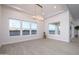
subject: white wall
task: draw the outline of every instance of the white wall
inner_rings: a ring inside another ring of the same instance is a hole
[[[2,28],[3,26],[2,31],[2,44],[14,43],[17,42],[29,40],[42,38],[43,32],[43,22],[42,21],[34,20],[31,18],[30,19],[31,16],[26,14],[26,13],[21,12],[11,8],[4,6],[2,6],[2,11],[3,13],[2,17],[3,15],[2,24]],[[9,18],[14,18],[22,20],[32,21],[33,22],[37,22],[38,24],[38,34],[37,35],[23,36],[18,36],[10,37],[9,34]]]
[[[70,34],[70,38],[71,40],[75,37],[74,30],[75,32],[74,28],[74,24],[70,22],[70,28],[71,26]]]
[[[75,21],[71,14],[69,14],[69,21],[71,22],[69,22],[72,29],[70,31],[71,36],[70,39],[72,40],[75,36],[75,28],[74,30],[75,25]]]
[[[5,6],[2,6],[2,14],[3,12],[2,16],[3,16],[1,21],[2,31],[1,30],[2,34],[2,37],[1,35],[2,40],[1,43],[4,44],[14,43],[17,42],[29,40],[42,38],[44,30],[46,33],[48,38],[53,39],[59,40],[62,41],[69,42],[70,41],[69,38],[69,12],[67,11],[64,12],[55,16],[45,20],[45,22],[40,21],[36,20],[32,20],[34,19],[30,18],[30,15],[27,15],[27,14],[16,10]],[[23,36],[15,36],[17,37],[13,36],[15,37],[10,37],[9,34],[9,18],[14,18],[22,20],[32,21],[33,22],[37,22],[38,24],[38,34],[37,35]],[[61,31],[60,35],[52,35],[48,34],[48,24],[50,23],[54,23],[55,22],[60,22],[60,33]]]
[[[47,35],[48,38],[53,39],[59,40],[62,41],[69,42],[70,41],[69,38],[69,13],[70,12],[66,11],[62,13],[50,18],[46,20],[45,21],[45,31]],[[51,23],[55,23],[56,22],[60,22],[60,35],[55,34],[57,35],[50,35],[48,32],[48,24]]]

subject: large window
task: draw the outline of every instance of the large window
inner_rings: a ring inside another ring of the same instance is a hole
[[[37,34],[37,23],[31,23],[31,34]]]
[[[55,24],[49,24],[49,34],[55,34],[56,26]]]
[[[10,19],[9,22],[9,30],[10,36],[16,36],[20,35],[20,21],[15,19]]]
[[[13,19],[9,19],[9,35],[12,36],[19,36],[21,33],[22,31],[22,35],[33,35],[37,34],[37,23],[33,22],[24,21]]]
[[[60,34],[60,23],[58,22],[56,23],[51,23],[48,25],[49,29],[49,34]]]
[[[24,21],[22,21],[22,35],[30,35],[30,22]]]

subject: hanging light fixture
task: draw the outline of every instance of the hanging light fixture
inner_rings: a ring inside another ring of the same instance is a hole
[[[38,15],[37,14],[37,9],[36,5],[40,7],[41,9],[41,14],[42,14],[42,6],[41,6],[38,4],[36,4],[34,8],[34,15],[32,17],[33,19],[38,20],[44,20],[43,16],[42,15]]]

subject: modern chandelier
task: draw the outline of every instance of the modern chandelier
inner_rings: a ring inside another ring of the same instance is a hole
[[[35,7],[34,11],[35,11],[33,16],[32,17],[33,19],[38,20],[44,20],[42,13],[43,11],[42,12],[43,7],[41,5],[37,4],[35,4],[34,9]],[[37,15],[37,14],[36,11],[37,13],[36,9],[37,11],[36,7],[37,9],[36,5],[37,6],[41,8],[41,15]]]

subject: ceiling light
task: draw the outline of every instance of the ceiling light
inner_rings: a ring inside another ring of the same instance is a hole
[[[33,19],[39,20],[43,20],[45,19],[41,16],[32,16]]]
[[[54,8],[57,8],[55,5]]]

